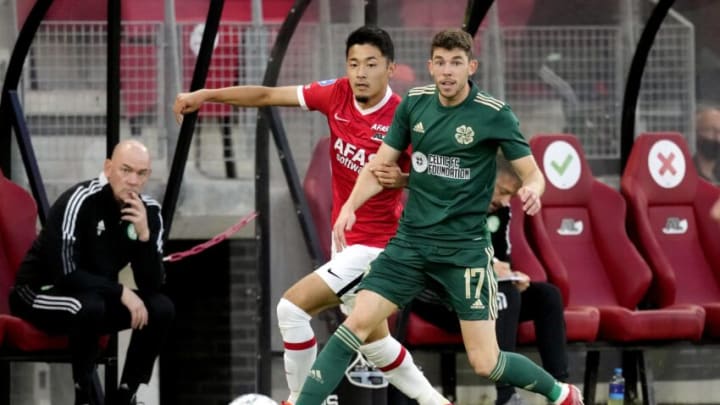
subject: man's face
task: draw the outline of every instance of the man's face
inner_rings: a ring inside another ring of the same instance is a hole
[[[114,152],[112,158],[105,161],[104,168],[104,173],[112,189],[116,200],[121,203],[126,200],[131,198],[130,194],[140,195],[151,173],[149,156],[146,150],[132,146],[128,148],[123,148]]]
[[[441,97],[445,99],[445,105],[454,105],[464,99],[465,95],[464,91],[468,85],[468,77],[473,74],[477,68],[477,60],[469,60],[467,53],[459,48],[449,50],[442,48],[434,48],[432,52],[432,58],[428,62],[428,68],[430,73],[433,78]]]
[[[368,108],[373,106],[380,102],[385,95],[388,84],[394,70],[394,64],[389,62],[386,57],[383,56],[378,48],[372,45],[364,44],[357,44],[349,48],[346,63],[346,73],[356,100],[364,108]]]
[[[510,175],[500,172],[497,176],[494,190],[491,202],[488,211],[492,213],[503,207],[508,206],[512,197],[517,191],[519,187],[518,181]]]
[[[696,141],[697,145],[697,153],[708,160],[720,158],[720,110],[709,110],[699,114],[697,121],[697,137]]]

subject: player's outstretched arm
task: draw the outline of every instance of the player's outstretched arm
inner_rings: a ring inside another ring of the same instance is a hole
[[[511,161],[512,166],[522,181],[522,185],[517,193],[523,204],[523,209],[527,215],[535,215],[541,209],[541,196],[545,189],[545,179],[531,154],[530,155],[517,159]]]
[[[234,105],[240,107],[290,106],[300,106],[300,102],[297,94],[297,86],[270,87],[264,86],[235,86],[215,89],[201,89],[193,92],[185,93],[178,93],[173,107],[173,111],[179,124],[182,120],[183,115],[197,111],[205,102],[214,102]]]
[[[353,190],[341,209],[333,227],[333,236],[335,245],[339,251],[346,247],[345,231],[351,230],[355,222],[355,211],[360,207],[368,200],[383,190],[383,186],[372,172],[377,165],[392,165],[396,163],[401,153],[401,152],[383,143],[380,147],[375,157],[363,167],[354,186]]]

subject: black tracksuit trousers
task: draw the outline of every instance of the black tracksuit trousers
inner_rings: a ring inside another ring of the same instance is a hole
[[[99,341],[102,336],[130,328],[131,318],[130,313],[119,299],[110,299],[92,291],[76,293],[64,293],[53,288],[46,291],[36,291],[26,286],[19,286],[12,290],[9,299],[12,314],[25,320],[51,335],[68,335],[72,357],[73,380],[82,387],[89,387],[99,352]],[[169,332],[175,311],[172,301],[161,293],[134,290],[136,294],[142,299],[148,312],[148,324],[140,330],[133,330],[120,382],[133,386],[148,382],[151,376],[153,365]]]

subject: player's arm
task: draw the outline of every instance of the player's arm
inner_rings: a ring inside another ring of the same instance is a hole
[[[345,232],[351,230],[356,218],[354,212],[368,200],[383,190],[383,187],[373,173],[374,168],[378,166],[395,164],[402,152],[384,143],[380,147],[375,157],[363,167],[359,174],[353,189],[350,195],[340,211],[333,228],[333,235],[338,251],[346,247]]]
[[[173,108],[174,113],[178,122],[181,122],[183,115],[197,111],[204,102],[212,102],[228,104],[240,107],[290,106],[300,106],[300,102],[298,96],[298,86],[292,86],[272,87],[264,86],[235,86],[215,89],[201,89],[193,92],[185,93],[179,93],[176,98]]]
[[[510,162],[518,175],[522,181],[522,185],[517,194],[520,198],[523,204],[523,210],[529,215],[534,215],[541,209],[541,202],[540,198],[545,189],[545,180],[532,155],[528,155],[521,158],[513,160]]]

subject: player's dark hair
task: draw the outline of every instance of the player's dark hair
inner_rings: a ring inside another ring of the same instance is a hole
[[[505,158],[503,154],[499,151],[496,157],[496,170],[498,175],[505,174],[511,177],[515,181],[518,186],[522,184],[522,181],[514,169],[509,161]]]
[[[431,46],[431,59],[435,49],[439,48],[447,50],[460,49],[466,53],[469,59],[472,59],[473,38],[470,34],[460,29],[447,29],[436,34],[433,38]]]
[[[390,35],[384,30],[375,26],[363,26],[352,32],[348,37],[346,43],[346,59],[350,48],[355,45],[372,45],[379,49],[380,53],[390,62],[394,61],[394,46]]]

